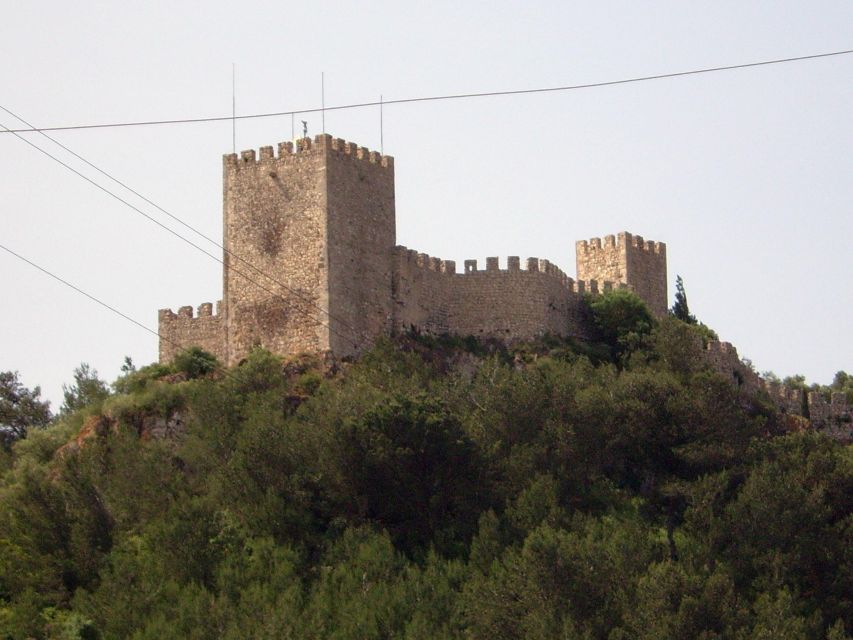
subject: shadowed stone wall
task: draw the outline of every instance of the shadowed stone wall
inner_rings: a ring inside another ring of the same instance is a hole
[[[390,333],[393,309],[391,290],[393,259],[396,236],[393,159],[329,136],[320,136],[316,142],[325,149],[326,165],[328,272],[328,296],[330,332],[329,341],[332,352],[340,356],[353,354],[368,346],[377,336]]]

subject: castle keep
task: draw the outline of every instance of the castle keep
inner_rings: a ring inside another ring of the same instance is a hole
[[[224,243],[223,298],[217,305],[202,303],[195,315],[191,306],[159,311],[160,362],[169,362],[180,349],[196,345],[212,353],[229,366],[238,362],[257,344],[281,355],[327,351],[339,356],[353,355],[368,347],[379,336],[412,329],[427,333],[449,333],[511,340],[528,339],[547,333],[585,337],[589,333],[582,314],[582,295],[619,287],[633,289],[658,316],[667,310],[666,246],[626,232],[576,243],[576,281],[546,259],[509,257],[501,269],[497,257],[486,258],[485,270],[469,259],[458,272],[456,264],[396,245],[393,159],[326,135],[279,144],[276,152],[271,146],[223,156]]]

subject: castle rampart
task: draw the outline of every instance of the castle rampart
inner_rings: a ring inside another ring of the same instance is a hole
[[[754,392],[763,388],[764,382],[754,370],[743,362],[734,346],[729,342],[710,341],[705,348],[705,357],[710,366],[739,387],[743,387]]]
[[[502,269],[498,257],[488,257],[482,270],[476,260],[465,260],[458,272],[456,263],[396,247],[394,178],[394,159],[326,134],[223,156],[223,216],[224,254],[222,307],[215,316],[205,306],[197,318],[189,311],[161,311],[161,361],[172,359],[179,346],[198,345],[212,352],[229,366],[238,362],[257,344],[279,354],[328,351],[338,356],[350,356],[369,346],[378,336],[412,328],[423,332],[469,334],[506,340],[527,339],[547,333],[588,337],[589,325],[583,315],[583,296],[620,287],[634,289],[658,315],[666,311],[665,245],[625,233],[578,244],[578,280],[572,279],[548,259],[509,257]]]
[[[158,311],[159,323],[160,345],[159,354],[161,362],[169,362],[185,346],[198,346],[214,354],[217,358],[224,359],[224,333],[222,307],[223,302],[219,301],[214,315],[212,303],[204,303],[199,306],[197,316],[194,317],[192,305],[181,307],[176,315],[171,309],[162,309]]]
[[[433,334],[450,333],[503,339],[530,339],[548,333],[567,336],[589,337],[589,328],[583,317],[582,293],[597,290],[597,283],[576,282],[548,260],[528,257],[522,270],[519,256],[508,256],[505,269],[500,269],[498,257],[487,257],[485,270],[478,269],[478,260],[472,259],[464,260],[464,273],[456,273],[455,262],[442,260],[397,246],[394,280],[395,331],[413,329]]]
[[[802,390],[798,388],[793,388],[774,380],[769,381],[765,381],[765,387],[770,397],[781,412],[791,415],[803,415],[804,405],[804,395]]]
[[[665,243],[645,240],[641,237],[627,232],[621,232],[615,236],[610,234],[602,238],[593,238],[588,241],[582,240],[576,243],[577,276],[579,280],[592,280],[624,283],[647,303],[651,311],[659,318],[667,313],[667,290],[666,247]]]

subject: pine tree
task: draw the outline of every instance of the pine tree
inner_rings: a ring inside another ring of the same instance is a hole
[[[677,319],[690,324],[697,324],[696,318],[690,313],[682,279],[680,275],[677,275],[675,300],[671,312]]]

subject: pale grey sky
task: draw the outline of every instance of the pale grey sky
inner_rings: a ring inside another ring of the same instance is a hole
[[[398,243],[447,259],[516,255],[548,258],[574,275],[574,240],[627,230],[668,244],[670,299],[676,274],[683,275],[692,311],[763,370],[828,384],[837,369],[853,370],[853,295],[850,284],[853,238],[853,55],[826,59],[573,92],[388,106],[384,114],[385,152],[396,157]],[[64,2],[8,3],[0,26],[1,104],[39,126],[227,115],[231,112],[231,68],[236,63],[238,114],[319,107],[321,72],[325,72],[327,105],[406,97],[578,84],[853,48],[853,4],[847,1],[739,2],[270,2]],[[221,266],[185,245],[8,134],[0,134],[0,241],[155,329],[157,309],[218,300],[221,295]],[[0,370],[19,370],[26,385],[40,384],[56,410],[74,366],[86,360],[112,381],[127,354],[140,366],[156,359],[158,340],[0,251],[4,290],[0,329]],[[61,132],[57,139],[212,237],[221,237],[221,155],[231,150],[231,124],[221,123]],[[378,108],[326,113],[327,132],[374,149],[380,145]],[[290,139],[290,117],[238,122],[238,151]],[[309,133],[320,132],[320,116],[309,115]],[[21,126],[0,112],[0,124]],[[47,141],[32,134],[30,140],[49,149]],[[73,166],[103,181],[76,161]]]

